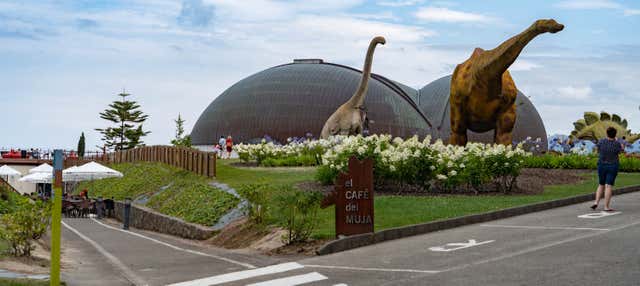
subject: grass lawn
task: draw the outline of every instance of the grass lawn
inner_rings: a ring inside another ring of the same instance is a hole
[[[18,279],[0,278],[0,285],[7,286],[47,286],[51,284],[48,280],[44,280],[22,279]],[[62,282],[61,281],[60,285],[66,285],[66,283]]]
[[[293,184],[304,181],[314,180],[316,167],[285,167],[279,168],[257,167],[239,167],[231,166],[230,163],[240,162],[240,160],[217,160],[216,180],[226,184],[233,188],[237,188],[243,184],[256,183],[262,183],[278,185],[285,184]]]
[[[93,198],[100,196],[107,198],[113,197],[117,200],[121,200],[127,197],[135,198],[143,195],[150,196],[146,206],[165,214],[181,218],[187,221],[207,225],[212,225],[230,209],[236,206],[239,200],[233,196],[208,185],[210,179],[187,171],[164,164],[158,163],[141,162],[135,163],[113,164],[109,166],[125,174],[123,178],[114,178],[81,183],[77,190],[78,192],[86,187],[89,191],[89,196]]]
[[[595,192],[597,181],[597,175],[593,173],[585,176],[589,179],[577,185],[570,185],[548,186],[542,194],[536,195],[475,196],[445,196],[423,197],[379,196],[375,198],[375,230],[378,231],[390,228],[468,215],[481,213],[534,203]],[[321,211],[319,215],[320,223],[318,229],[314,232],[314,237],[321,238],[331,238],[335,236],[334,225],[334,208],[330,207]],[[616,181],[616,187],[620,187],[640,184],[640,173],[620,173]]]

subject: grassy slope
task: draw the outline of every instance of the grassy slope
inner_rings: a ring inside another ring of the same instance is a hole
[[[208,185],[209,179],[165,164],[143,162],[145,163],[132,163],[116,164],[109,166],[124,173],[124,178],[114,178],[82,183],[77,190],[88,189],[90,197],[102,196],[106,198],[113,197],[119,201],[127,197],[135,198],[143,194],[150,195],[155,193],[165,186],[169,186],[163,191],[150,199],[146,206],[163,213],[181,218],[187,221],[207,225],[212,225],[231,208],[235,207],[238,201],[235,197]]]

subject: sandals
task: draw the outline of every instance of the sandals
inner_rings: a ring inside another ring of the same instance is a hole
[[[613,212],[617,210],[613,209],[605,209],[604,211],[609,212]]]

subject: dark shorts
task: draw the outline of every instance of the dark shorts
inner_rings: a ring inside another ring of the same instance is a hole
[[[227,146],[226,149],[226,151],[230,153],[231,151],[232,153],[232,147],[231,146]]]
[[[618,169],[619,165],[616,163],[611,164],[609,163],[600,163],[599,162],[598,167],[599,185],[614,185],[616,177],[618,173]]]

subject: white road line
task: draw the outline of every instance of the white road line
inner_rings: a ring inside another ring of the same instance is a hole
[[[327,277],[317,272],[313,272],[306,274],[293,276],[261,282],[247,285],[248,286],[292,286],[299,285],[322,280],[328,279]]]
[[[168,285],[169,286],[205,286],[216,285],[260,276],[284,272],[297,269],[304,268],[304,266],[294,262],[286,263],[269,266],[261,268],[235,272],[205,278]]]
[[[107,258],[110,263],[117,268],[120,269],[125,278],[135,285],[149,285],[143,279],[135,274],[132,270],[127,267],[117,258],[108,252],[101,246],[97,243],[81,233],[77,230],[62,221],[62,225],[74,233],[94,247],[97,251]]]
[[[441,272],[447,272],[455,270],[460,270],[471,266],[494,262],[501,260],[518,256],[529,253],[545,249],[563,244],[583,239],[598,236],[610,232],[624,229],[633,226],[640,225],[640,221],[624,225],[605,231],[589,233],[587,234],[570,238],[539,246],[534,247],[511,253],[496,257],[478,261],[442,270]]]
[[[427,270],[405,269],[398,269],[376,268],[367,268],[357,267],[341,266],[319,265],[314,265],[306,264],[303,266],[314,268],[340,269],[344,270],[367,271],[390,272],[398,272],[421,273],[426,273],[433,274],[441,272],[437,270]]]
[[[119,231],[135,236],[152,241],[153,242],[163,245],[176,250],[202,256],[209,257],[224,261],[251,269],[257,268],[250,264],[241,262],[224,257],[193,250],[182,248],[162,241],[133,232],[110,226],[102,223],[97,220],[92,218],[93,221],[107,228]]]
[[[538,229],[559,230],[585,230],[604,231],[608,231],[611,229],[597,228],[573,227],[553,226],[529,226],[507,225],[501,225],[483,224],[482,227],[506,228],[513,228],[534,229]]]

